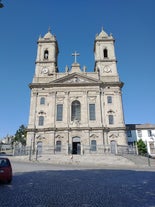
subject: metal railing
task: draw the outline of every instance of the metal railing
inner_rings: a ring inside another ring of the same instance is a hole
[[[15,156],[22,156],[26,155],[33,156],[33,155],[42,156],[57,154],[58,155],[66,155],[75,154],[77,153],[73,153],[73,151],[72,147],[67,145],[62,145],[60,148],[46,145],[41,146],[43,147],[39,147],[34,150],[33,151],[31,147],[22,146],[22,147],[15,146],[10,153]],[[94,147],[89,146],[91,145],[82,145],[79,150],[77,154],[83,155],[94,154],[98,155],[107,154],[113,154],[117,155],[128,154],[137,154],[137,151],[136,146],[130,146],[116,145],[114,150],[111,147],[111,145],[97,145]],[[4,152],[7,153],[7,152],[8,151]]]

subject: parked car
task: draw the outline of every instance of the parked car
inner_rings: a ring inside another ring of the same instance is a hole
[[[8,158],[0,157],[0,182],[7,183],[11,183],[12,179],[12,168],[10,160]]]

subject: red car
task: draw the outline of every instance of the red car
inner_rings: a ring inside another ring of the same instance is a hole
[[[9,159],[7,158],[0,157],[0,182],[7,183],[11,183],[12,179],[12,167]]]

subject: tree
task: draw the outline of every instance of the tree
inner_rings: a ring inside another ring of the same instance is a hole
[[[137,144],[139,155],[145,155],[147,152],[147,146],[146,145],[142,139],[140,139],[137,143]]]
[[[22,145],[26,145],[26,141],[27,129],[24,125],[21,125],[18,130],[17,130],[15,134],[14,141],[15,142],[21,143]]]
[[[4,6],[2,2],[1,4],[1,0],[0,1],[0,8],[3,8]]]

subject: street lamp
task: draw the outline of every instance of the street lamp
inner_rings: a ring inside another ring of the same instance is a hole
[[[30,148],[29,155],[29,161],[31,161],[32,153],[32,144],[33,138],[31,138]]]
[[[153,149],[153,155],[155,152],[155,134],[152,134],[151,138],[153,141],[154,148]]]

